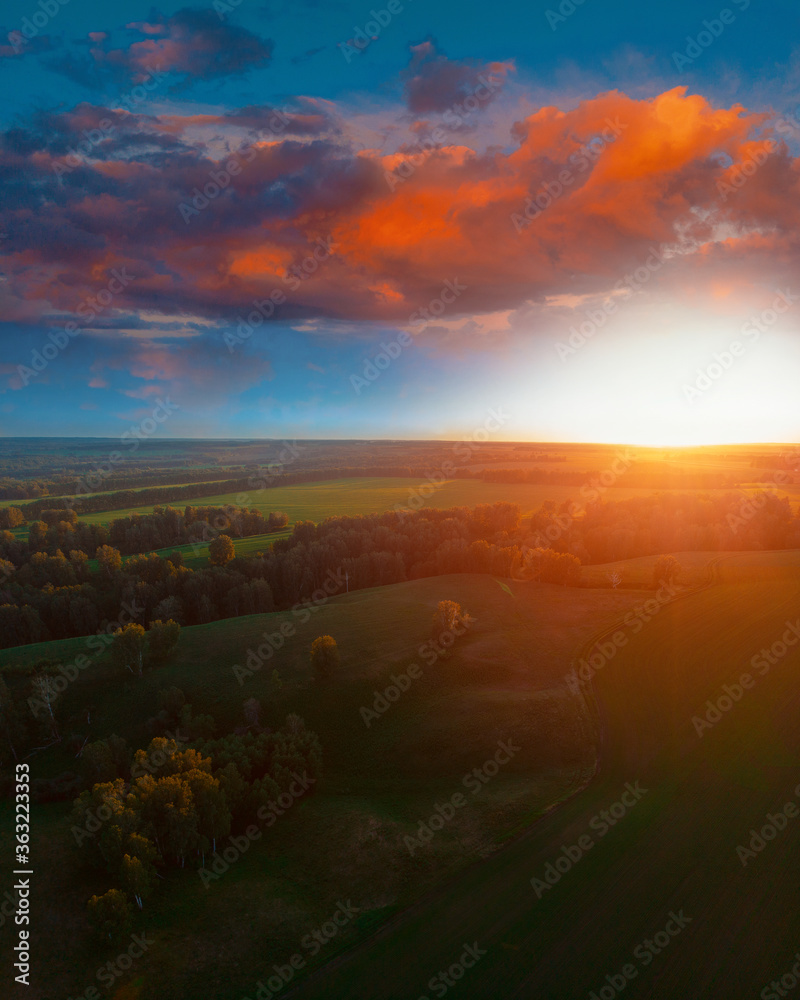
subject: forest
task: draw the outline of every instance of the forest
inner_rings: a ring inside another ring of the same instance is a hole
[[[546,503],[524,520],[517,505],[503,502],[439,510],[399,511],[295,523],[290,538],[276,540],[271,549],[253,556],[236,557],[230,536],[273,530],[287,522],[281,513],[262,514],[237,508],[163,508],[150,515],[130,515],[105,528],[82,524],[73,514],[59,521],[57,511],[30,525],[27,540],[7,530],[0,534],[0,618],[4,648],[52,639],[105,633],[117,627],[122,610],[133,607],[141,624],[170,619],[184,625],[202,624],[224,618],[284,609],[306,602],[330,575],[347,576],[350,591],[448,573],[487,573],[576,586],[581,584],[580,566],[667,552],[782,549],[800,546],[800,521],[787,500],[762,491],[753,495],[661,494],[620,501]],[[212,538],[211,566],[194,570],[185,566],[180,551],[163,556],[148,550],[200,538]]]

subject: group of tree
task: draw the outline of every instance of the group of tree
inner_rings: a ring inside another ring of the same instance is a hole
[[[256,726],[220,739],[197,740],[193,745],[164,737],[155,737],[146,748],[131,755],[124,741],[115,736],[87,745],[83,752],[89,775],[102,777],[75,800],[70,819],[71,837],[81,850],[87,851],[93,865],[104,870],[117,885],[104,895],[89,900],[90,918],[101,934],[112,937],[129,922],[131,901],[140,909],[154,890],[157,869],[193,864],[204,868],[207,857],[215,855],[222,839],[242,831],[303,775],[306,788],[315,782],[321,773],[321,749],[318,737],[307,729],[300,716],[289,715],[282,728],[274,732]]]
[[[787,497],[779,497],[771,491],[757,491],[749,495],[740,493],[663,493],[617,501],[587,502],[584,513],[572,517],[575,505],[569,500],[559,505],[547,501],[531,516],[529,544],[548,547],[576,555],[583,564],[595,564],[678,551],[724,551],[769,550],[800,547],[800,514],[795,513]]]
[[[613,502],[599,501],[585,504],[547,502],[523,522],[517,504],[501,503],[444,509],[398,510],[361,516],[336,516],[318,523],[299,521],[288,538],[277,540],[269,551],[250,557],[236,557],[229,534],[216,536],[209,566],[191,571],[177,551],[164,558],[153,552],[122,559],[119,549],[106,543],[96,550],[96,567],[81,550],[29,553],[10,532],[0,533],[0,640],[6,647],[73,636],[88,636],[87,644],[101,642],[106,634],[116,631],[125,609],[135,609],[135,620],[146,628],[151,622],[172,620],[182,625],[204,624],[219,619],[292,608],[343,590],[346,579],[351,590],[452,573],[483,573],[568,585],[579,583],[581,564],[595,564],[678,551],[800,548],[800,521],[787,500],[765,492],[746,496],[739,494],[660,494]],[[183,525],[194,523],[192,507],[183,512]]]
[[[189,505],[183,510],[170,507],[155,507],[151,514],[133,514],[112,520],[109,525],[90,524],[80,521],[76,510],[67,508],[48,508],[41,511],[38,520],[31,521],[28,531],[28,554],[81,551],[93,557],[99,547],[109,544],[124,555],[137,554],[178,545],[207,542],[223,534],[238,538],[278,531],[288,525],[288,515],[279,511],[264,514],[257,510],[232,505],[196,507]],[[14,507],[0,508],[0,526],[7,530],[24,524],[23,513]]]
[[[13,760],[19,760],[37,745],[50,745],[62,740],[61,697],[72,681],[78,677],[82,668],[74,663],[67,665],[51,659],[40,659],[24,669],[13,672],[11,687],[0,674],[0,734]],[[179,638],[180,626],[172,620],[164,622],[155,620],[147,631],[138,623],[128,623],[109,637],[112,663],[122,671],[130,671],[137,679],[142,676],[144,668],[162,665],[172,652]],[[161,719],[150,720],[154,731],[161,721],[200,737],[213,731],[213,719],[210,727],[205,717],[193,717],[191,707],[181,702],[177,709],[168,713],[172,706],[168,701],[162,708]]]

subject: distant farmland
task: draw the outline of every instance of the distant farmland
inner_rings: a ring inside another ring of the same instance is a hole
[[[415,506],[421,500],[423,506],[441,508],[491,503],[501,500],[519,504],[523,514],[530,513],[548,499],[560,503],[569,500],[582,502],[581,486],[513,484],[492,483],[470,479],[451,479],[438,486],[418,479],[383,478],[344,479],[272,488],[249,493],[246,500],[237,493],[211,495],[192,499],[191,506],[241,504],[265,512],[279,510],[288,513],[290,524],[300,520],[320,521],[329,516],[353,516],[385,511],[400,507]],[[106,524],[115,519],[135,513],[151,513],[153,505],[81,515],[81,520],[89,523]],[[623,475],[618,487],[609,488],[604,495],[604,499],[619,500],[651,495],[657,491],[651,488],[625,488]],[[791,496],[794,501],[800,498],[800,485],[779,492]],[[173,505],[182,508],[190,502],[180,501]],[[732,492],[727,489],[709,492]]]

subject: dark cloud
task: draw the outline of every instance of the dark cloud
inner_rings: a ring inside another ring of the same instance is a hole
[[[185,86],[194,81],[206,81],[242,75],[252,69],[269,65],[272,55],[274,43],[241,27],[222,21],[212,9],[184,8],[171,15],[165,15],[153,9],[147,21],[130,23],[125,27],[132,39],[125,47],[115,47],[110,32],[93,31],[83,43],[89,52],[78,56],[71,52],[57,55],[46,63],[50,68],[87,87],[100,90],[112,86],[137,85],[159,73],[168,73],[178,84]]]
[[[483,100],[484,105],[488,104],[499,92],[507,74],[512,68],[512,64],[495,62],[485,63],[475,60],[452,60],[439,51],[434,40],[430,37],[423,42],[411,47],[411,58],[407,67],[401,74],[407,106],[412,113],[419,114],[444,111],[458,104],[479,91],[487,93]]]
[[[288,297],[282,315],[359,320],[403,320],[438,296],[445,279],[464,284],[454,309],[467,315],[514,309],[547,296],[599,294],[647,261],[654,246],[679,246],[680,253],[669,266],[660,266],[650,286],[667,280],[699,288],[726,285],[746,250],[750,283],[784,281],[800,264],[800,178],[796,162],[764,115],[713,105],[678,88],[646,101],[615,93],[601,95],[569,111],[545,106],[514,128],[518,144],[511,152],[471,150],[464,142],[390,154],[353,148],[344,134],[317,131],[330,116],[321,105],[304,105],[304,113],[286,112],[294,130],[245,141],[241,129],[258,131],[277,109],[258,105],[221,115],[145,116],[84,104],[68,113],[45,115],[0,136],[0,173],[6,192],[0,230],[9,234],[2,292],[4,315],[26,322],[70,310],[105,284],[111,269],[125,265],[134,276],[114,308],[169,317],[184,313],[228,321],[276,288]],[[106,117],[114,123],[109,135],[64,173],[64,152]],[[313,276],[292,286],[286,275],[310,258]],[[330,236],[335,246],[317,269],[311,255]],[[201,125],[220,132],[214,141],[195,138]]]
[[[0,43],[0,59],[8,59],[21,58],[25,56],[45,53],[50,51],[53,44],[50,35],[33,34],[29,39],[23,32],[25,26],[23,21],[22,29],[16,29],[9,31],[4,28],[0,28],[0,38],[5,38],[6,42]]]

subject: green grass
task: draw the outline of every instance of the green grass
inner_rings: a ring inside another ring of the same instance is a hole
[[[253,556],[268,550],[277,540],[287,538],[291,535],[291,529],[233,539],[236,557],[244,557]],[[209,542],[196,546],[189,544],[172,546],[153,551],[164,558],[174,551],[182,552],[184,558],[184,565],[192,569],[203,568],[209,564],[208,557]],[[96,567],[96,560],[89,560],[92,568]],[[135,557],[126,555],[124,561]]]
[[[171,872],[141,919],[156,943],[121,984],[124,1000],[238,1000],[298,950],[303,935],[329,918],[339,898],[352,899],[362,915],[318,956],[321,963],[352,947],[345,959],[300,982],[299,1000],[421,997],[431,976],[458,959],[465,941],[477,941],[487,953],[458,986],[460,997],[584,998],[631,960],[633,948],[663,928],[670,910],[683,910],[694,922],[625,989],[625,998],[756,997],[764,985],[791,967],[800,932],[799,818],[745,870],[735,852],[767,814],[792,799],[800,776],[800,645],[794,649],[700,740],[691,719],[749,668],[750,658],[800,617],[800,552],[717,555],[715,582],[659,610],[595,675],[603,737],[600,767],[594,781],[594,728],[562,681],[574,657],[590,653],[601,632],[653,594],[636,590],[570,589],[465,576],[433,578],[335,597],[301,623],[288,612],[229,620],[183,630],[175,660],[139,681],[117,676],[101,656],[64,696],[64,713],[77,719],[79,705],[93,704],[91,738],[116,731],[139,746],[159,689],[175,683],[225,730],[239,723],[242,699],[258,696],[271,727],[295,710],[322,736],[326,771],[313,797],[299,803],[208,891],[193,872]],[[87,894],[107,888],[107,878],[82,867],[55,805],[34,809],[41,876],[36,948],[52,940],[42,998],[57,1000],[89,983],[102,957],[88,947],[82,909]],[[477,620],[451,658],[436,665],[367,730],[358,709],[416,656],[437,599],[457,599]],[[502,738],[522,747],[509,766],[413,859],[401,839],[460,786],[461,775],[483,762]],[[528,882],[587,831],[590,820],[637,780],[649,790],[642,801],[539,900]],[[283,621],[295,622],[297,633],[242,687],[230,670]],[[311,639],[324,632],[334,635],[344,653],[340,678],[323,686],[313,680],[307,658]],[[82,639],[0,652],[0,666],[7,670],[42,651],[73,657]],[[76,765],[64,746],[33,758],[34,773],[47,775]],[[651,560],[632,560],[622,568],[631,583],[649,578]],[[702,556],[677,554],[694,581],[703,577]],[[279,691],[270,682],[274,665],[284,681]],[[8,843],[8,811],[2,811],[4,839]],[[379,924],[378,938],[363,940]]]
[[[280,487],[243,494],[225,494],[196,498],[190,502],[195,506],[232,504],[253,507],[263,512],[279,510],[288,513],[290,525],[299,520],[312,520],[317,522],[334,515],[362,515],[417,504],[420,490],[432,490],[431,496],[421,496],[424,506],[443,508],[496,502],[502,500],[519,504],[523,514],[530,513],[548,499],[560,503],[569,499],[581,502],[580,486],[498,484],[469,479],[448,480],[437,487],[417,479],[385,478],[345,479]],[[135,513],[151,513],[153,506],[142,506],[82,515],[82,520],[91,523],[108,523],[115,519]],[[618,487],[609,488],[604,497],[609,500],[619,500],[652,495],[655,491],[650,488],[625,488],[623,476]],[[800,496],[800,487],[790,487],[793,501]],[[183,508],[184,501],[175,505]]]
[[[157,691],[175,684],[199,710],[212,713],[224,733],[241,723],[242,700],[254,695],[264,703],[264,723],[276,728],[289,712],[298,712],[322,738],[325,772],[313,797],[296,805],[226,876],[205,891],[195,871],[170,872],[142,922],[158,943],[137,966],[141,1000],[168,997],[211,1000],[242,997],[269,961],[282,962],[306,933],[329,918],[339,898],[350,898],[363,910],[358,926],[362,928],[407,904],[444,875],[455,872],[586,782],[596,764],[592,734],[575,698],[565,696],[562,674],[572,650],[595,629],[625,613],[642,595],[503,582],[483,576],[452,576],[422,580],[335,597],[302,620],[291,612],[240,618],[184,629],[173,661],[139,681],[117,674],[102,655],[63,695],[62,714],[81,741],[117,732],[136,746],[146,745],[146,719],[157,710]],[[42,900],[36,932],[39,945],[59,934],[60,948],[46,963],[45,1000],[84,988],[102,958],[86,942],[85,897],[108,887],[108,877],[85,868],[80,852],[71,850],[61,805],[34,809],[38,851],[49,851],[38,885]],[[522,748],[508,766],[426,850],[412,859],[401,842],[434,807],[461,788],[461,776],[490,757],[500,740],[511,740]],[[476,620],[451,657],[429,667],[417,656],[438,599],[457,599]],[[414,660],[424,673],[391,709],[366,728],[359,710]],[[326,632],[336,637],[343,655],[339,679],[323,685],[313,680],[307,655],[312,639]],[[81,639],[1,651],[0,664],[12,683],[21,683],[15,668],[41,655],[71,659],[86,646]],[[255,676],[239,686],[231,667],[246,663],[248,651],[288,620],[297,630]],[[33,774],[46,777],[76,766],[73,751],[66,744],[32,758]],[[273,687],[272,669],[280,671],[282,689]],[[80,707],[93,705],[89,728]],[[188,967],[183,956],[189,944],[194,958]],[[340,940],[357,938],[355,926]]]
[[[632,961],[638,974],[625,988],[626,999],[700,997],[716,1000],[762,995],[763,986],[791,968],[800,932],[800,910],[798,906],[800,819],[795,819],[744,869],[735,851],[767,815],[798,799],[794,790],[800,776],[800,654],[796,646],[700,739],[691,720],[748,668],[752,656],[781,637],[787,620],[797,621],[800,610],[800,552],[737,555],[721,561],[717,583],[662,610],[595,676],[606,734],[600,771],[592,784],[495,857],[468,870],[384,929],[379,938],[292,995],[304,1000],[318,997],[419,997],[430,977],[458,957],[463,941],[478,941],[487,953],[458,986],[465,997],[515,997],[582,998],[602,989],[607,979]],[[588,852],[539,900],[528,882],[590,829],[590,819],[619,798],[627,781],[649,789],[642,801]],[[664,928],[670,910],[683,910],[693,923],[646,967],[633,954],[635,947]]]

